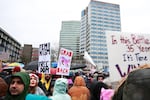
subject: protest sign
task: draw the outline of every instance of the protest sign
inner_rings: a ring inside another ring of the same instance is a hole
[[[39,49],[39,55],[38,68],[39,73],[46,73],[50,74],[50,70],[51,60],[51,54],[50,43],[46,43],[44,44],[40,44]]]
[[[61,48],[59,53],[59,57],[58,61],[57,70],[56,74],[61,75],[69,75],[70,68],[71,64],[72,57],[73,55],[73,51],[65,49],[66,48]]]
[[[126,76],[129,72],[138,67],[145,64],[149,64],[150,62],[150,35],[148,34],[132,34],[120,32],[114,32],[108,31],[110,32],[106,32],[107,44],[108,53],[109,67],[110,77],[112,81],[117,81],[121,79],[121,77],[122,77]]]

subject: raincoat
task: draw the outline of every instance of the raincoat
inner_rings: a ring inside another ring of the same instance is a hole
[[[16,96],[12,96],[9,91],[9,88],[7,94],[4,100],[25,100],[27,93],[28,95],[28,90],[30,82],[30,78],[28,74],[24,72],[18,72],[14,74],[13,73],[12,78],[15,77],[20,77],[24,84],[24,88],[23,92],[19,95]]]
[[[49,97],[50,99],[55,100],[71,100],[71,97],[66,93],[68,84],[66,83],[68,83],[67,79],[62,78],[58,78],[55,83],[54,86],[53,96]]]
[[[86,86],[84,78],[81,76],[77,76],[74,81],[74,83],[72,87],[68,90],[68,94],[71,96],[72,100],[90,100],[90,91],[89,90]]]

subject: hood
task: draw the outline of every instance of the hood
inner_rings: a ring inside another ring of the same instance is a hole
[[[23,81],[24,85],[24,90],[20,95],[13,97],[15,96],[11,96],[9,90],[8,93],[6,96],[5,100],[25,100],[26,95],[28,94],[28,90],[30,82],[30,79],[29,74],[28,74],[25,72],[18,72],[12,75],[12,80],[14,77],[18,77]]]
[[[84,78],[81,76],[77,76],[74,81],[74,84],[72,85],[77,86],[86,86],[86,84]]]
[[[53,96],[59,94],[66,94],[66,90],[67,90],[68,83],[67,79],[63,78],[58,78],[55,82],[54,89]]]

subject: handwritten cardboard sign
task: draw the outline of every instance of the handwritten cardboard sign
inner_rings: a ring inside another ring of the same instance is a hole
[[[51,54],[50,43],[46,43],[44,44],[40,44],[39,49],[39,55],[38,68],[39,73],[45,73],[49,74],[50,72],[51,58]]]
[[[129,33],[118,32],[114,32],[108,31],[110,32],[106,32],[107,44],[108,53],[109,67],[110,77],[112,81],[117,81],[121,79],[121,77],[123,77],[127,75],[130,71],[144,64],[149,64],[150,62],[150,35],[148,34],[139,34],[133,33],[129,34]]]
[[[69,75],[71,64],[72,57],[73,55],[73,51],[63,48],[61,48],[59,53],[59,57],[58,62],[57,70],[56,74],[61,75]]]

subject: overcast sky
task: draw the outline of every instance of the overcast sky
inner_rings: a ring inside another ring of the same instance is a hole
[[[32,44],[34,48],[35,47],[39,47],[39,44],[48,43],[46,42],[51,42],[51,44],[55,44],[59,43],[59,34],[61,29],[61,25],[62,21],[76,20],[80,20],[81,16],[81,11],[87,7],[90,1],[91,0],[0,0],[0,27],[4,30],[14,38],[20,42],[22,46],[25,44]],[[149,3],[150,5],[150,0],[102,0],[100,1],[118,4],[120,5],[121,19],[122,32],[143,33],[150,33],[150,8]]]

